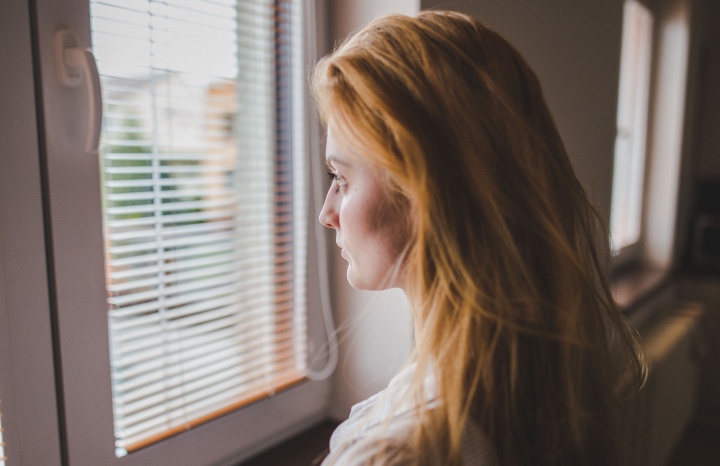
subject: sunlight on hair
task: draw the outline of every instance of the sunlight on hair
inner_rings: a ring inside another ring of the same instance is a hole
[[[642,384],[643,364],[635,336],[614,302],[602,274],[607,247],[597,246],[608,233],[574,172],[536,76],[522,57],[505,39],[472,17],[457,12],[425,11],[414,17],[392,15],[376,20],[351,37],[316,65],[312,82],[321,115],[343,134],[365,162],[386,173],[394,193],[406,201],[412,238],[403,255],[402,286],[412,308],[415,327],[415,373],[402,387],[416,403],[414,421],[405,427],[404,437],[366,444],[367,450],[349,440],[332,451],[327,464],[342,464],[360,453],[371,464],[383,464],[386,453],[401,453],[442,460],[442,464],[462,464],[467,454],[484,456],[487,464],[520,465],[611,465],[618,455],[613,426],[619,411],[619,374],[630,373],[630,391]],[[616,335],[623,369],[618,371],[611,351],[610,334]],[[437,389],[437,400],[424,389],[428,378]],[[385,418],[375,425],[401,421],[380,409]]]

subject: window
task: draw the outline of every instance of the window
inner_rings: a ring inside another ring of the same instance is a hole
[[[65,0],[61,7],[51,2],[35,2],[40,91],[41,141],[55,347],[45,356],[56,363],[63,463],[116,465],[233,464],[325,416],[330,382],[306,379],[306,335],[318,334],[305,303],[320,301],[306,282],[316,283],[314,257],[305,250],[309,216],[305,180],[309,138],[305,100],[306,69],[305,20],[309,2],[297,0]],[[86,143],[92,138],[100,87],[104,113],[99,155]],[[93,64],[97,63],[101,86],[94,86]],[[83,76],[73,87],[63,77]],[[91,45],[95,60],[84,50]]]
[[[653,16],[647,8],[635,0],[626,0],[624,9],[617,121],[610,227],[612,236],[612,250],[615,255],[639,242],[641,235],[645,169],[648,109],[652,48]]]
[[[292,109],[303,103],[292,95],[290,54],[295,47],[290,15],[297,14],[293,1],[181,0],[150,1],[98,0],[91,3],[93,47],[102,81],[105,112],[101,157],[104,193],[104,223],[113,399],[117,455],[122,455],[213,417],[266,396],[303,379],[305,364],[305,304],[301,292],[305,270],[304,251],[305,211],[296,209],[294,185],[303,182],[293,158]]]
[[[653,10],[648,10],[650,4],[634,0],[627,0],[625,4],[618,111],[618,135],[616,144],[610,226],[613,237],[612,247],[618,265],[631,262],[663,273],[671,268],[676,255],[675,245],[680,191],[681,158],[690,151],[684,132],[688,121],[685,108],[690,44],[690,5],[682,0],[674,0],[653,6]]]

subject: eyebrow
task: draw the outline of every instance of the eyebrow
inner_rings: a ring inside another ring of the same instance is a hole
[[[339,158],[333,154],[331,154],[326,157],[325,162],[328,167],[331,168],[336,165],[345,166],[351,165],[346,161]]]

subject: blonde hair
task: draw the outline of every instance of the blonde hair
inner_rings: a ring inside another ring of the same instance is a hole
[[[413,242],[404,260],[408,295],[416,320],[416,359],[419,369],[412,389],[423,400],[423,373],[432,372],[442,404],[425,412],[413,435],[420,448],[447,459],[447,464],[460,464],[463,434],[469,421],[476,422],[493,447],[501,465],[616,464],[614,413],[618,405],[618,386],[640,388],[646,370],[635,336],[614,303],[603,278],[598,250],[606,251],[606,232],[574,173],[542,94],[539,81],[518,52],[496,33],[469,16],[454,12],[424,11],[416,17],[388,16],[371,23],[318,63],[312,81],[321,114],[369,162],[382,170],[397,201],[409,207]]]

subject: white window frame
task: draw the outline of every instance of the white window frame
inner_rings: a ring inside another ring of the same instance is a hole
[[[88,4],[80,0],[60,2],[3,2],[0,12],[2,61],[14,64],[2,71],[3,94],[14,95],[12,111],[6,108],[1,121],[11,123],[0,128],[4,151],[0,165],[0,364],[0,383],[9,466],[20,464],[128,464],[235,464],[325,418],[330,397],[330,381],[308,381],[272,397],[119,459],[114,455],[109,369],[97,369],[107,365],[107,343],[104,288],[100,218],[88,221],[82,213],[99,210],[99,196],[88,196],[88,192],[99,190],[97,161],[82,151],[86,108],[69,89],[58,91],[54,78],[53,35],[58,29],[76,29],[80,46],[90,46]],[[308,241],[308,289],[318,289],[317,267],[314,241]],[[317,124],[309,105],[306,111],[311,133],[305,138],[308,152],[318,150]],[[35,92],[42,95],[40,115],[55,132],[36,131]],[[310,338],[324,335],[321,317],[309,316]],[[308,293],[308,308],[319,312],[318,297]],[[33,61],[31,23],[40,49]],[[42,206],[43,181],[50,183],[46,206]],[[310,64],[316,55],[316,44],[310,45],[306,59]],[[39,72],[44,78],[39,88],[33,89],[33,76]],[[90,248],[91,253],[78,255],[76,245]],[[43,219],[43,209],[50,210],[50,217]],[[310,210],[307,218],[314,219],[316,214]]]
[[[0,92],[5,109],[0,114],[0,262],[0,396],[2,404],[6,465],[11,466],[38,464],[52,466],[61,464],[60,435],[58,425],[51,325],[46,263],[37,130],[36,123],[30,9],[28,2],[0,2],[0,60],[9,66],[0,67]]]

